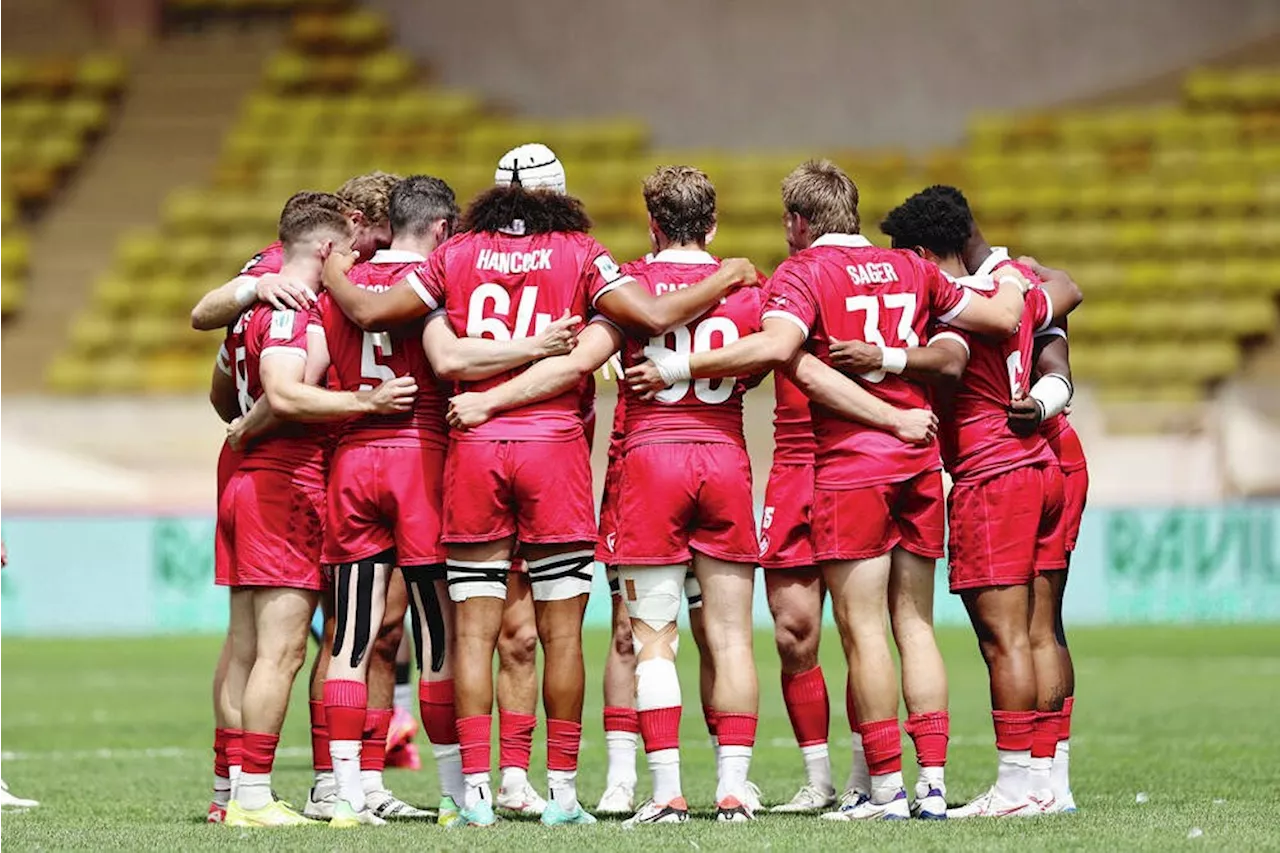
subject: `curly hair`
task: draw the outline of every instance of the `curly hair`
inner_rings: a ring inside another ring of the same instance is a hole
[[[369,225],[377,226],[388,222],[391,190],[401,181],[400,176],[380,171],[375,171],[371,173],[350,178],[338,188],[336,195],[351,207],[361,212]]]
[[[689,166],[662,166],[644,180],[643,193],[648,212],[664,235],[674,243],[702,243],[716,224],[716,189],[704,172]]]
[[[517,185],[493,187],[474,198],[463,216],[460,230],[487,233],[495,233],[507,230],[516,222],[522,223],[524,235],[560,232],[588,232],[593,225],[579,199],[552,190],[542,189],[529,190]]]
[[[909,248],[922,247],[941,257],[961,256],[973,230],[973,220],[963,194],[954,187],[935,185],[913,195],[889,213],[881,224],[881,230],[891,238],[893,248]]]

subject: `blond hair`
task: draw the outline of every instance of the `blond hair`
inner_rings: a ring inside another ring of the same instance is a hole
[[[376,226],[389,222],[390,191],[402,179],[398,176],[380,171],[375,171],[371,173],[350,178],[338,188],[336,195],[353,208],[360,211],[369,225]]]
[[[664,235],[673,242],[678,244],[703,243],[716,223],[716,190],[707,175],[693,166],[661,166],[644,180],[643,194],[648,212]]]
[[[806,161],[796,168],[782,181],[782,198],[786,212],[801,216],[808,220],[814,237],[829,233],[860,233],[860,221],[858,209],[859,194],[855,182],[838,166],[828,159]]]

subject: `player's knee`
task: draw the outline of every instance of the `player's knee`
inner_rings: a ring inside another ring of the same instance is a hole
[[[784,610],[775,613],[775,643],[784,669],[794,671],[797,667],[805,669],[815,666],[820,634],[816,619],[810,614]]]
[[[498,642],[498,651],[501,665],[507,667],[532,666],[536,661],[536,656],[539,640],[538,632],[536,626],[531,624],[520,624],[510,630],[505,625]]]
[[[614,622],[612,637],[612,649],[615,655],[624,659],[629,659],[634,656],[633,641],[633,634],[629,615]]]
[[[385,625],[380,629],[373,646],[373,655],[381,661],[394,664],[404,633],[403,621],[394,625]]]
[[[623,567],[618,570],[623,590],[623,599],[635,631],[636,622],[641,622],[658,631],[678,619],[686,571],[684,566],[651,566],[647,567]]]
[[[254,666],[267,666],[280,675],[293,678],[305,663],[307,644],[306,637],[281,637],[264,638],[266,642],[260,642]]]

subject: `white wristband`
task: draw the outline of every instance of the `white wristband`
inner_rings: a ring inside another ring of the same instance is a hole
[[[892,347],[881,347],[882,357],[882,370],[889,373],[900,374],[906,369],[907,363],[907,354],[905,349]]]
[[[690,366],[689,362],[690,358],[687,354],[679,354],[664,348],[646,347],[644,353],[654,364],[665,384],[670,387],[678,382],[690,380],[691,376]]]
[[[1065,377],[1056,373],[1050,373],[1041,377],[1031,388],[1029,396],[1039,402],[1043,412],[1043,419],[1051,418],[1063,412],[1072,399],[1073,389],[1071,382]]]
[[[1021,293],[1025,295],[1031,284],[1025,280],[1022,276],[1012,272],[1004,272],[1004,274],[997,273],[997,284],[1010,283],[1017,287]]]
[[[257,282],[246,282],[237,287],[235,294],[235,300],[238,306],[243,308],[256,301],[257,301]]]

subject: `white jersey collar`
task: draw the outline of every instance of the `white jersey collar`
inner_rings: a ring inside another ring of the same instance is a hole
[[[975,276],[990,275],[993,271],[995,266],[1011,259],[1007,247],[992,247],[988,256],[973,274]]]
[[[849,234],[833,232],[820,236],[811,243],[810,247],[835,246],[854,248],[870,247],[874,245],[864,236],[860,234]]]
[[[646,262],[651,263],[700,264],[717,264],[716,259],[710,254],[703,250],[673,249],[669,248],[652,255],[646,256]]]
[[[369,259],[368,263],[382,264],[418,263],[426,260],[425,257],[416,252],[405,250],[380,249]]]

